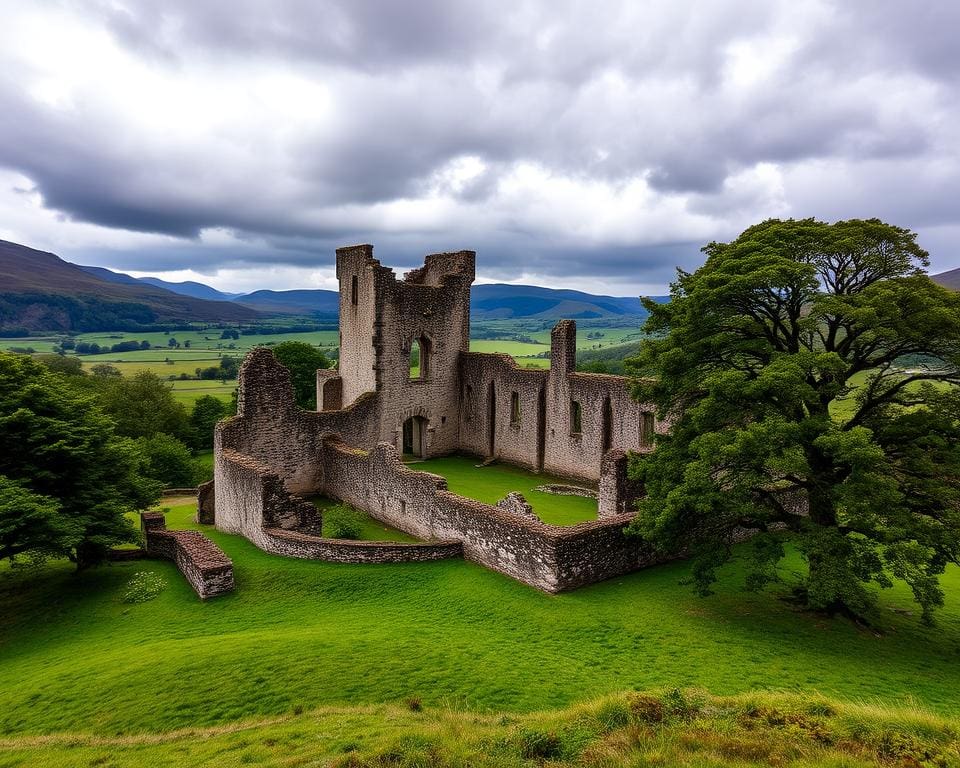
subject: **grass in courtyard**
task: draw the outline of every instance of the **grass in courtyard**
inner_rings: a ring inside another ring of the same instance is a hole
[[[944,579],[948,599],[934,629],[923,627],[902,584],[885,592],[877,631],[865,631],[847,621],[798,612],[773,593],[744,593],[739,565],[729,565],[714,597],[697,598],[686,584],[688,564],[677,563],[632,574],[568,594],[550,596],[471,563],[459,560],[385,565],[342,565],[279,557],[262,552],[244,538],[202,528],[234,560],[237,592],[204,603],[198,599],[171,562],[159,561],[123,563],[75,574],[69,562],[52,562],[37,573],[0,569],[0,687],[4,692],[0,733],[9,735],[75,731],[104,734],[210,726],[333,704],[375,704],[421,697],[425,705],[520,712],[559,707],[619,690],[702,686],[721,696],[755,689],[805,691],[856,700],[915,701],[944,714],[960,715],[960,569],[951,566]],[[133,574],[146,570],[157,574],[169,585],[153,601],[130,605],[120,600]],[[168,513],[169,527],[194,528],[195,505],[182,505]],[[784,566],[786,575],[802,566],[795,557]]]
[[[386,766],[472,766],[476,768],[515,768],[522,765],[579,766],[788,766],[802,768],[817,766],[954,766],[959,758],[958,723],[917,709],[845,704],[814,695],[752,694],[720,698],[695,689],[620,693],[561,710],[518,716],[485,715],[446,708],[419,708],[413,698],[404,706],[342,707],[287,713],[269,719],[249,720],[222,728],[191,729],[164,735],[98,736],[66,734],[38,739],[0,738],[0,765],[111,767],[118,768],[205,766],[224,768],[253,764],[265,766],[335,766],[341,768],[382,768]]]
[[[419,540],[414,537],[374,519],[358,509],[356,513],[362,517],[362,525],[359,540],[368,541],[380,541],[413,542]],[[317,508],[322,511],[340,503],[326,497],[315,497],[310,499]],[[323,536],[331,536],[327,528],[326,521],[324,521],[323,530]]]
[[[944,713],[960,714],[960,572],[952,567],[944,578],[949,598],[935,630],[922,627],[903,587],[885,593],[881,632],[864,631],[845,621],[796,612],[772,594],[743,594],[738,581],[724,580],[714,598],[700,599],[679,582],[689,573],[683,563],[651,569],[561,596],[549,596],[465,561],[362,566],[331,564],[271,556],[242,538],[203,528],[235,562],[237,592],[205,603],[199,601],[173,565],[162,560],[119,564],[75,575],[68,563],[52,563],[37,575],[0,570],[0,684],[5,692],[0,731],[7,734],[72,730],[103,733],[200,727],[334,703],[379,703],[419,696],[429,707],[444,704],[482,710],[528,711],[559,706],[616,690],[699,685],[721,694],[760,689],[806,690],[855,699],[915,700]],[[135,606],[119,600],[133,573],[145,570],[159,574],[169,585],[156,599]],[[168,513],[168,526],[193,528],[194,505],[182,505]]]
[[[544,474],[536,474],[520,468],[498,463],[479,467],[480,460],[474,457],[452,456],[413,462],[409,466],[413,469],[435,473],[447,479],[449,491],[486,503],[494,504],[513,490],[522,493],[542,521],[555,525],[570,525],[597,518],[597,500],[592,498],[551,494],[533,490],[537,486],[552,483],[570,483]]]

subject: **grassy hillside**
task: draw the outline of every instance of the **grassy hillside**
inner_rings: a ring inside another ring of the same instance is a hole
[[[684,584],[688,565],[679,563],[640,572],[567,594],[552,597],[466,561],[370,566],[339,565],[271,556],[242,538],[205,529],[235,562],[237,592],[203,604],[172,565],[164,560],[118,564],[75,575],[68,563],[52,563],[38,573],[0,571],[0,686],[4,691],[0,732],[9,736],[74,730],[105,735],[225,725],[246,717],[271,717],[333,704],[368,705],[420,697],[428,707],[452,706],[473,711],[527,712],[560,707],[622,689],[701,686],[723,696],[756,689],[819,692],[849,700],[915,701],[943,714],[960,715],[960,569],[950,568],[945,578],[948,599],[936,629],[923,627],[903,586],[885,592],[876,628],[864,631],[847,621],[799,612],[780,599],[780,593],[749,594],[742,592],[739,565],[730,565],[715,597],[700,599]],[[162,576],[168,586],[154,601],[130,605],[120,599],[133,573],[146,570]],[[180,506],[168,516],[171,526],[191,527],[192,506]],[[784,577],[801,566],[795,557],[785,565]]]
[[[795,768],[814,766],[950,766],[960,761],[957,720],[938,717],[915,707],[899,708],[837,702],[817,695],[751,694],[717,697],[695,689],[620,693],[561,710],[518,716],[484,715],[447,708],[422,710],[414,699],[405,706],[328,707],[306,713],[287,713],[267,719],[252,719],[219,728],[193,728],[172,733],[98,737],[78,733],[38,739],[0,738],[0,764],[66,768],[103,765],[119,768],[202,766],[333,766],[355,768],[392,766],[502,768],[542,765],[562,766],[788,766]]]
[[[234,321],[251,320],[259,316],[255,310],[229,302],[211,302],[178,294],[147,284],[125,284],[104,280],[51,254],[6,241],[0,241],[0,328],[75,330],[128,327],[170,320],[185,321]]]

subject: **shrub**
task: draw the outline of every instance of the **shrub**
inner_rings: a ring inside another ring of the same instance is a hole
[[[560,757],[562,753],[562,742],[556,733],[533,729],[523,729],[519,735],[519,745],[521,756],[525,759],[551,759]]]
[[[359,539],[362,531],[363,517],[362,513],[345,504],[338,504],[324,511],[323,516],[323,527],[325,535],[331,538],[348,539],[354,540]]]
[[[132,604],[145,602],[155,599],[167,586],[166,581],[156,573],[149,571],[141,571],[134,574],[127,584],[122,597],[123,602]]]
[[[630,710],[622,701],[608,701],[603,703],[597,712],[597,719],[604,731],[609,732],[626,727],[630,721]]]

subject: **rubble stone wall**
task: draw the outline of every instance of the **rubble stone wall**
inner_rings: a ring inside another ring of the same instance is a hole
[[[458,541],[416,542],[373,542],[323,538],[321,534],[322,515],[311,503],[286,490],[281,478],[268,467],[245,455],[229,450],[221,455],[220,476],[230,489],[230,494],[218,510],[217,527],[222,530],[243,535],[262,550],[278,555],[345,563],[385,563],[418,562],[462,556],[462,549]]]
[[[198,531],[186,530],[166,530],[164,513],[156,512],[141,513],[141,524],[145,535],[147,555],[172,560],[202,600],[234,590],[233,562],[209,539]]]
[[[368,452],[331,440],[324,442],[325,493],[366,511],[373,517],[419,538],[459,540],[466,558],[547,592],[557,592],[615,576],[654,562],[654,557],[625,535],[623,529],[632,517],[629,513],[567,527],[547,525],[524,514],[475,501],[449,492],[444,478],[430,473],[415,471],[402,463],[394,448],[385,442]]]

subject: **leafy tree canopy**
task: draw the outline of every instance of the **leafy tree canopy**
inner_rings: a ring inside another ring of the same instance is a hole
[[[825,223],[809,219],[765,222],[747,229],[734,242],[707,244],[705,265],[692,274],[680,271],[667,304],[644,301],[650,316],[644,329],[653,336],[628,365],[637,376],[635,395],[654,402],[674,423],[651,455],[636,459],[632,470],[647,490],[631,529],[667,551],[687,547],[694,556],[694,580],[700,591],[707,592],[739,531],[756,528],[748,587],[759,588],[778,577],[777,564],[784,555],[784,531],[790,532],[810,569],[796,593],[812,608],[867,613],[872,603],[869,582],[886,588],[895,576],[908,582],[927,622],[944,599],[937,580],[948,562],[960,562],[960,394],[960,297],[936,285],[922,272],[929,259],[910,231],[872,219]],[[846,419],[830,415],[839,403],[846,406]]]
[[[271,348],[278,361],[290,371],[293,383],[296,402],[302,409],[316,410],[316,370],[330,367],[330,361],[322,351],[307,343],[295,341],[285,341]]]
[[[0,446],[0,541],[0,556],[8,559],[27,552],[69,557],[80,569],[103,560],[110,545],[136,540],[136,530],[124,515],[145,508],[156,499],[159,486],[141,475],[142,458],[133,442],[115,435],[114,424],[82,387],[83,378],[55,373],[28,357],[0,352]]]
[[[141,371],[130,377],[115,376],[108,372],[99,372],[89,379],[89,386],[94,387],[100,392],[99,401],[105,412],[115,421],[118,434],[132,438],[151,437],[159,433],[167,433],[185,442],[191,439],[189,417],[184,406],[176,401],[170,385],[153,372]]]
[[[222,400],[210,395],[204,395],[196,400],[191,414],[190,421],[193,432],[194,445],[197,449],[212,448],[214,429],[217,422],[227,416],[229,408]]]

